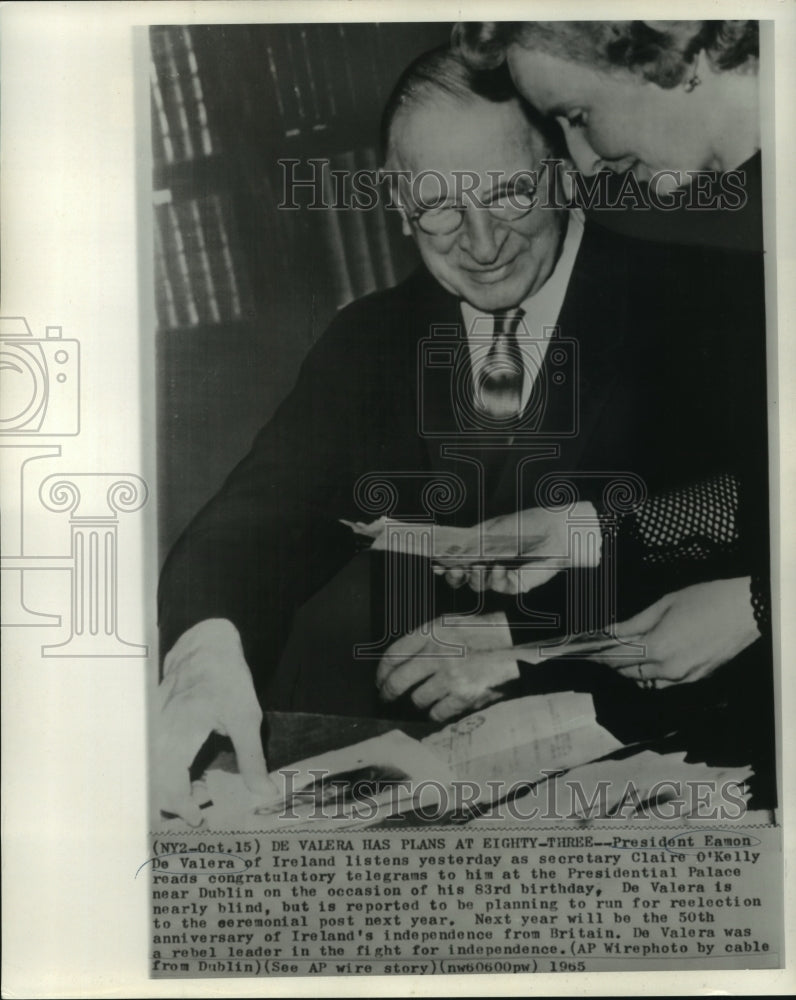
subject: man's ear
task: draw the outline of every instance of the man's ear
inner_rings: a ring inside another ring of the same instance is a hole
[[[414,237],[414,232],[408,211],[401,197],[400,189],[400,184],[398,184],[394,193],[394,201],[398,209],[401,219],[401,227],[403,236]]]
[[[388,173],[393,173],[393,178],[397,178],[397,183],[393,181],[390,182],[390,197],[393,203],[398,209],[401,219],[403,235],[413,237],[414,233],[408,213],[401,196],[401,184],[404,180],[403,175],[394,173],[397,168],[393,167],[388,168],[380,168],[381,179],[384,180]]]

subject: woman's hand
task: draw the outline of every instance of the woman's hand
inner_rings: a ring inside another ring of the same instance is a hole
[[[560,648],[558,656],[575,656],[606,664],[644,688],[661,688],[675,684],[690,683],[710,676],[718,667],[735,657],[759,637],[750,599],[750,579],[746,577],[701,583],[667,595],[640,613],[616,626],[615,633],[622,642],[605,638],[585,643],[574,642]]]
[[[598,565],[600,560],[601,538],[596,511],[590,502],[580,502],[574,506],[561,509],[533,508],[494,518],[474,526],[454,544],[434,554],[434,569],[454,588],[466,583],[475,591],[492,590],[499,593],[514,594],[531,590],[547,582],[562,569],[570,567],[590,567]]]
[[[393,701],[412,689],[411,699],[419,709],[428,709],[430,719],[442,721],[483,707],[501,699],[500,686],[520,676],[506,619],[502,613],[480,616],[458,616],[454,618],[440,619],[414,630],[391,645],[379,664],[376,680],[380,695],[386,701]]]

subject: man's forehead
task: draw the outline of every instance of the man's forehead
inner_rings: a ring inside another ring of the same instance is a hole
[[[395,123],[393,145],[398,167],[413,174],[435,172],[448,176],[454,171],[469,171],[490,184],[494,173],[536,168],[548,150],[541,134],[526,117],[518,101],[489,102],[476,97],[467,102],[442,98],[404,110]]]

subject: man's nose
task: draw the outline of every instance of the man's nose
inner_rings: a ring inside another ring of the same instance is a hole
[[[504,227],[484,208],[471,207],[465,214],[461,246],[479,265],[490,265],[497,259],[509,231]]]
[[[562,122],[563,131],[570,155],[575,166],[581,173],[588,176],[599,172],[604,166],[603,160],[591,146],[585,138],[581,129],[574,128]]]

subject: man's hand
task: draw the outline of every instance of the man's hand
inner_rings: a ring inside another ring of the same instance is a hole
[[[539,507],[493,518],[473,527],[460,542],[434,554],[434,569],[454,588],[466,583],[475,591],[492,590],[499,593],[514,594],[531,590],[547,582],[562,569],[570,567],[594,567],[600,562],[601,539],[596,511],[590,502],[580,502],[573,507],[555,511]]]
[[[643,688],[660,688],[676,684],[693,682],[708,677],[720,666],[736,656],[759,637],[750,600],[750,581],[747,577],[696,584],[664,596],[642,612],[616,626],[615,634],[626,643],[632,643],[643,648],[636,655],[620,642],[603,639],[590,643],[573,643],[559,649],[558,655],[577,656],[608,665]]]
[[[183,634],[165,658],[163,679],[157,690],[154,741],[154,781],[157,808],[180,816],[192,827],[202,823],[199,805],[191,795],[189,768],[210,733],[214,731],[229,737],[233,743],[241,776],[251,793],[265,804],[279,795],[268,774],[260,736],[262,712],[257,700],[237,629],[224,619],[211,619],[199,623]]]
[[[474,711],[501,699],[500,686],[520,676],[505,616],[501,613],[481,616],[461,616],[432,622],[430,637],[428,625],[414,630],[391,645],[379,664],[376,680],[380,695],[386,701],[393,701],[414,687],[410,698],[418,708],[429,710],[429,717],[436,721],[443,721],[468,711]],[[457,655],[457,648],[464,647],[464,652]]]

